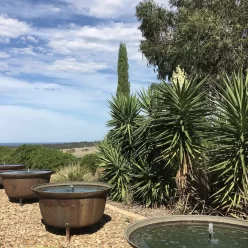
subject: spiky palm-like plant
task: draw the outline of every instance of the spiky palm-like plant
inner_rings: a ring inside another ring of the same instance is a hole
[[[134,143],[135,137],[134,133],[138,126],[141,118],[140,113],[140,109],[137,98],[133,95],[129,96],[120,95],[117,97],[113,97],[111,102],[109,100],[110,114],[112,119],[108,121],[107,125],[110,129],[105,141],[101,143],[99,148],[100,152],[100,156],[99,157],[102,163],[102,166],[104,170],[103,175],[103,180],[109,182],[112,186],[111,198],[115,200],[121,201],[125,201],[131,189],[131,176],[130,176],[132,169],[134,147]]]
[[[138,92],[138,101],[141,111],[142,117],[140,118],[138,127],[134,133],[135,139],[135,144],[134,142],[135,148],[134,157],[138,157],[147,158],[151,161],[153,159],[152,156],[155,147],[151,140],[153,130],[151,125],[153,118],[153,108],[155,99],[154,95],[154,91],[153,91],[150,86],[147,91],[143,89],[139,94]]]
[[[105,140],[99,144],[99,154],[100,166],[103,170],[102,179],[112,185],[111,194],[111,199],[119,201],[124,201],[128,193],[131,179],[130,178],[130,165],[128,161],[125,157],[121,155],[121,147],[112,145],[108,140]]]
[[[108,138],[114,142],[118,143],[121,148],[121,153],[127,157],[131,158],[134,147],[134,133],[138,126],[140,121],[142,118],[140,114],[140,107],[137,98],[133,95],[125,97],[124,95],[120,95],[120,96],[112,98],[112,101],[109,101],[110,113],[112,119],[107,122],[107,127],[111,128],[108,134]]]
[[[226,75],[222,77],[224,88],[218,85],[219,98],[213,102],[218,106],[213,119],[215,137],[214,142],[216,148],[212,152],[212,159],[214,164],[210,169],[214,177],[217,179],[213,196],[214,200],[218,207],[228,212],[230,210],[239,210],[245,206],[248,207],[248,72],[245,78],[241,72],[230,78]]]
[[[200,90],[205,81],[203,79],[200,83],[196,78],[187,80],[185,77],[176,77],[171,84],[163,82],[156,87],[156,92],[157,104],[154,115],[153,126],[155,130],[154,135],[154,139],[156,146],[162,150],[160,157],[166,161],[165,165],[172,164],[178,166],[178,171],[176,176],[177,188],[183,193],[187,187],[190,175],[191,177],[194,173],[194,167],[199,166],[200,161],[204,159],[204,147],[201,145],[208,128],[208,123],[206,120],[207,115],[209,115],[209,110],[206,103],[206,98],[203,91]]]
[[[146,161],[145,162],[141,158],[138,162],[133,164],[133,173],[132,177],[133,181],[133,188],[132,186],[134,196],[136,200],[137,200],[147,207],[156,207],[167,204],[169,200],[172,195],[175,186],[172,181],[173,169],[169,165],[165,168],[158,163],[150,164]]]

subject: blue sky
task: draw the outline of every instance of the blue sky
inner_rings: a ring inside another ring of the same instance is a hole
[[[139,51],[139,44],[142,39],[135,16],[135,7],[140,0],[28,0],[1,0],[0,9],[0,142],[52,142],[89,141],[102,139],[106,133],[106,121],[110,119],[108,112],[107,101],[116,90],[117,84],[117,61],[119,42],[125,42],[127,47],[129,60],[129,75],[132,93],[156,81],[156,75],[152,68],[148,68],[146,60]],[[158,3],[168,4],[168,0],[157,0]]]

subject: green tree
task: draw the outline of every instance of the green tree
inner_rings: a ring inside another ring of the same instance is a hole
[[[25,164],[26,168],[35,169],[57,169],[63,166],[76,162],[77,158],[70,154],[66,154],[58,150],[54,149],[47,148],[39,145],[23,145],[15,149],[11,155],[10,159],[6,162],[11,163],[18,163]]]
[[[167,76],[171,77],[173,72],[178,65],[185,69],[187,74],[203,78],[208,75],[215,79],[219,77],[221,71],[224,70],[230,74],[242,67],[246,69],[248,65],[248,59],[247,55],[248,51],[248,0],[242,0],[237,1],[233,0],[169,0],[173,10],[170,11],[151,0],[145,0],[136,7],[136,15],[140,24],[139,28],[142,32],[144,38],[141,42],[140,49],[147,59],[149,64],[155,67],[158,73],[158,77],[163,79]]]
[[[128,64],[128,59],[126,46],[124,43],[120,43],[118,58],[118,81],[117,92],[117,96],[118,96],[122,94],[125,96],[129,96],[130,94],[130,86],[128,72],[129,65]]]

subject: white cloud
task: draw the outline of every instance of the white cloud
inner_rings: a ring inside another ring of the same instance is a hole
[[[29,46],[30,47],[20,48],[13,48],[9,51],[12,53],[16,55],[26,55],[37,56],[38,54],[33,51],[33,47]]]
[[[38,43],[38,39],[32,36],[28,35],[26,36],[21,36],[20,39],[25,42],[29,42]]]
[[[59,80],[58,83],[30,82],[0,75],[0,95],[2,98],[6,97],[9,99],[8,102],[15,105],[32,105],[41,108],[48,108],[56,110],[81,111],[85,113],[90,113],[94,109],[96,110],[95,115],[106,116],[107,111],[106,110],[105,102],[109,95],[115,91],[115,84],[111,84],[108,86],[92,82],[87,82],[83,81],[81,85],[64,85]]]
[[[5,52],[0,51],[0,59],[5,59],[10,57],[10,55]]]
[[[92,141],[102,139],[105,131],[106,130],[104,126],[87,121],[82,118],[76,118],[69,115],[42,109],[37,109],[19,106],[9,105],[1,105],[0,108],[1,115],[0,116],[0,132],[1,140],[8,143],[15,142],[64,142],[88,140]],[[89,130],[94,130],[94,132],[89,132]]]
[[[77,0],[58,0],[61,2],[67,3],[70,8],[77,13],[81,14],[82,15],[86,15],[93,16],[99,18],[114,19],[124,17],[134,18],[135,12],[135,7],[142,1],[140,0],[86,0],[81,1]],[[156,2],[160,4],[164,4],[167,8],[169,6],[168,2],[170,1],[168,0],[156,0]]]
[[[105,64],[107,63],[97,63],[92,61],[84,62],[79,62],[74,58],[67,58],[63,60],[58,60],[54,61],[54,63],[49,66],[48,67],[47,69],[51,71],[61,71],[80,72],[84,72],[91,73],[102,69],[106,69],[109,67]]]
[[[65,77],[63,73],[68,73],[69,75],[65,78],[69,79],[72,73],[79,74],[83,73],[90,74],[96,73],[98,71],[109,68],[108,64],[104,62],[97,62],[89,60],[82,61],[72,57],[57,59],[53,60],[53,56],[51,55],[52,59],[47,58],[47,55],[42,56],[42,54],[38,54],[31,49],[33,48],[14,48],[9,51],[14,55],[25,55],[25,57],[21,57],[11,58],[7,60],[1,61],[0,59],[0,71],[7,72],[10,74],[19,74],[23,73],[28,74],[34,74],[45,75],[59,78],[63,78]],[[78,75],[81,77],[83,75]],[[22,62],[25,61],[25,63]]]
[[[0,39],[7,41],[12,38],[17,38],[22,35],[27,33],[30,32],[31,28],[30,27],[27,23],[19,21],[19,20],[11,18],[6,15],[1,14],[0,17]]]
[[[139,51],[139,45],[142,38],[141,33],[138,29],[138,23],[133,23],[111,22],[106,24],[100,24],[96,26],[83,26],[69,25],[65,27],[61,27],[56,29],[34,29],[33,34],[46,41],[48,46],[52,49],[54,53],[77,56],[83,58],[93,58],[94,60],[105,61],[116,61],[118,51],[120,42],[125,42],[130,53],[130,60],[142,60],[142,57]]]
[[[66,11],[64,9],[63,11],[63,6],[61,6],[57,3],[53,5],[53,4],[44,3],[44,4],[38,2],[42,2],[42,0],[38,1],[20,0],[1,0],[0,11],[0,12],[5,13],[7,13],[13,16],[28,19],[45,17],[56,18],[62,18],[66,15]]]
[[[4,13],[8,13],[13,16],[27,19],[38,18],[42,18],[47,17],[57,19],[73,19],[73,16],[76,14],[105,19],[129,19],[135,20],[135,8],[141,0],[55,0],[43,3],[42,4],[42,0],[38,1],[20,0],[1,0],[0,12]],[[154,0],[160,4],[164,4],[168,9],[169,5],[169,0]]]

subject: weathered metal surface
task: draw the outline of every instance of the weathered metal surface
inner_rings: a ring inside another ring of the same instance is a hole
[[[232,226],[240,227],[244,228],[248,230],[248,222],[245,220],[217,216],[199,215],[172,215],[170,216],[162,217],[148,218],[143,220],[137,221],[127,226],[124,232],[124,235],[127,241],[131,246],[135,248],[140,248],[135,244],[134,244],[131,238],[132,234],[138,229],[146,226],[163,224],[164,225],[172,223],[176,224],[195,223],[203,224],[204,223],[215,223],[224,224]]]
[[[50,177],[53,172],[54,171],[48,170],[36,170],[34,174],[34,171],[31,170],[29,171],[33,173],[19,174],[16,173],[20,172],[24,172],[24,170],[22,171],[10,171],[2,173],[1,174],[5,191],[9,198],[18,199],[33,199],[37,198],[36,194],[31,190],[32,187],[37,184],[47,183],[50,181]]]
[[[61,228],[76,228],[90,226],[95,224],[99,222],[103,215],[105,207],[106,202],[106,198],[111,189],[110,185],[104,183],[84,182],[69,182],[67,183],[54,183],[34,186],[32,189],[39,197],[39,204],[41,212],[42,217],[45,223],[50,226]],[[59,186],[65,186],[65,185],[69,187],[71,185],[79,185],[81,186],[86,185],[95,186],[99,186],[103,187],[103,190],[95,192],[67,192],[63,193],[49,192],[45,192],[41,190],[48,187]]]
[[[24,169],[25,167],[25,165],[21,164],[0,164],[0,186],[3,186],[2,178],[1,176],[1,172],[3,172],[11,170],[17,170]]]

